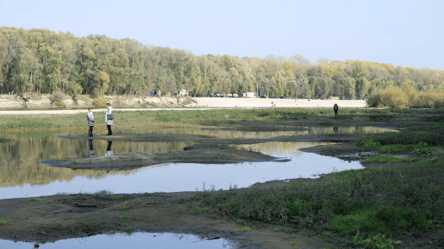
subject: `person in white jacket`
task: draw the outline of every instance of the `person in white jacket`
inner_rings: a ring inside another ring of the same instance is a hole
[[[94,116],[92,112],[92,108],[88,108],[87,118],[89,130],[88,131],[88,137],[93,137],[92,132],[93,134],[94,120]]]
[[[107,136],[108,135],[112,135],[111,125],[113,125],[113,123],[114,119],[109,119],[109,114],[110,116],[113,112],[113,109],[110,103],[105,104],[108,106],[107,110],[105,114],[105,122],[107,126],[108,132]]]

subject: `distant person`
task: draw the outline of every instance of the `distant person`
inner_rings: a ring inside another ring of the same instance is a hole
[[[95,122],[94,117],[92,110],[92,108],[88,108],[87,118],[89,130],[88,131],[88,137],[93,137],[92,132],[93,134],[94,120]]]
[[[335,134],[337,134],[339,132],[338,127],[335,126],[333,129]]]
[[[338,116],[338,112],[339,108],[337,104],[335,103],[334,107],[333,107],[335,114],[335,116]]]
[[[110,103],[107,103],[107,110],[105,114],[105,121],[107,126],[108,132],[107,136],[112,135],[111,125],[113,125],[114,118],[113,109]]]
[[[112,156],[113,154],[112,150],[111,149],[112,145],[112,141],[107,141],[108,143],[107,149],[105,155],[106,156]]]
[[[94,157],[95,153],[93,146],[93,144],[91,139],[88,139],[88,157]]]

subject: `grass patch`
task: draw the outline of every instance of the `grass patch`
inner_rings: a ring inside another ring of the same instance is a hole
[[[132,217],[129,215],[121,215],[116,217],[119,219],[123,219],[121,220],[129,219]]]
[[[323,231],[322,234],[322,236],[328,237],[332,237],[333,233],[330,231]]]
[[[372,155],[370,156],[365,156],[369,158],[369,159],[364,162],[368,163],[397,163],[409,161],[409,159],[399,157],[380,155]]]
[[[129,210],[131,208],[129,206],[125,206],[121,208],[120,209],[120,210],[125,211]]]
[[[244,222],[244,220],[240,219],[239,218],[236,222],[239,224],[243,224]]]
[[[365,148],[377,148],[381,146],[380,142],[375,140],[374,138],[368,138],[370,139],[366,139],[360,142],[359,145]]]
[[[7,225],[10,223],[8,221],[0,219],[0,225]]]
[[[28,201],[35,202],[39,202],[42,200],[35,198],[29,198]]]
[[[53,204],[53,201],[51,200],[50,200],[45,203],[52,204]]]
[[[329,221],[329,228],[344,234],[355,234],[360,230],[366,230],[388,235],[397,234],[403,231],[405,231],[414,227],[430,227],[434,225],[432,221],[424,219],[425,215],[403,207],[399,208],[387,207],[372,206],[368,207],[365,207],[352,212],[347,215],[340,215],[334,216],[332,220]]]
[[[239,232],[248,232],[252,230],[249,228],[250,227],[245,226],[237,230]]]
[[[282,231],[282,227],[278,226],[276,226],[273,228],[275,232],[281,232]]]
[[[198,211],[202,213],[206,213],[205,214],[209,213],[210,209],[207,207],[201,207],[203,208],[199,207],[194,207],[194,210]]]
[[[397,152],[407,151],[408,150],[406,146],[398,144],[396,145],[385,145],[378,148],[378,152],[382,153]]]
[[[116,196],[110,196],[109,198],[112,200],[117,200],[120,198]]]

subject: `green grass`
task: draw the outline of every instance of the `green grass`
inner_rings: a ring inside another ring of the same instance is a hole
[[[120,210],[125,211],[129,210],[131,208],[129,206],[125,206],[121,208],[120,209]]]
[[[119,219],[123,219],[121,220],[129,219],[132,217],[129,215],[120,215],[116,217]]]
[[[239,218],[236,222],[239,224],[243,224],[244,222],[244,220],[240,219]]]
[[[39,202],[42,200],[35,198],[29,198],[28,201],[35,202]]]
[[[248,232],[252,230],[249,228],[250,227],[245,226],[237,230],[239,232]]]
[[[347,235],[350,234],[355,234],[360,230],[368,230],[387,235],[397,234],[415,227],[433,227],[433,222],[424,218],[425,214],[413,211],[403,207],[399,208],[375,206],[369,206],[371,207],[366,207],[352,211],[351,214],[345,215],[335,215],[332,220],[329,221],[329,228],[333,230]]]
[[[364,162],[369,163],[395,163],[406,162],[410,160],[406,158],[404,158],[391,156],[379,155],[374,155],[372,156],[365,156],[369,158],[369,159]]]
[[[8,221],[0,219],[0,225],[7,225],[10,223]]]
[[[368,138],[370,139],[366,139],[360,142],[359,145],[365,148],[377,148],[381,146],[380,142],[375,140],[374,138]]]
[[[53,201],[51,200],[50,200],[45,203],[52,204],[53,204]]]
[[[328,237],[332,237],[333,233],[330,231],[323,231],[322,234],[322,236]]]
[[[120,198],[116,196],[110,196],[109,198],[112,200],[117,200]]]
[[[282,231],[282,227],[278,226],[276,226],[273,228],[275,232],[281,232]]]
[[[205,214],[209,213],[210,209],[207,207],[199,208],[201,207],[194,207],[194,210],[204,213],[207,213]]]
[[[405,146],[400,144],[395,144],[397,145],[385,145],[378,148],[378,152],[382,153],[399,152],[407,151],[409,149]]]

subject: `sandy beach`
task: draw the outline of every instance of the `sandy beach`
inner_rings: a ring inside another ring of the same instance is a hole
[[[169,97],[126,98],[123,102],[121,97],[107,96],[106,99],[113,104],[115,111],[146,111],[169,110],[205,110],[217,108],[332,108],[336,102],[340,108],[366,108],[366,101],[362,100],[328,100],[288,99],[256,98],[193,98],[193,103],[187,105],[181,104],[182,100],[177,98]],[[64,114],[71,114],[86,113],[88,107],[92,107],[92,100],[88,100],[85,96],[76,106],[71,100],[66,100],[67,105],[67,109],[58,109],[51,106],[49,100],[44,96],[39,99],[29,101],[29,108],[23,108],[23,103],[19,99],[4,95],[0,97],[0,115],[21,115]],[[93,112],[104,112],[105,108],[97,108]]]

